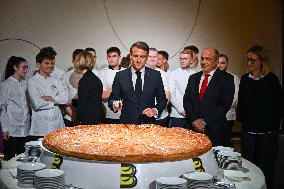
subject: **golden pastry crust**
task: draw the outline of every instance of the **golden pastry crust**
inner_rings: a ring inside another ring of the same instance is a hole
[[[43,146],[55,153],[65,156],[101,161],[124,162],[153,162],[170,161],[188,159],[202,155],[211,149],[212,143],[206,135],[189,130],[177,127],[173,128],[167,128],[156,125],[152,125],[110,124],[102,124],[98,125],[83,125],[74,127],[64,128],[54,131],[45,136],[43,140]]]

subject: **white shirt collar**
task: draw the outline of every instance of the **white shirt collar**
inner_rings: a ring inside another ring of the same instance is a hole
[[[132,74],[135,74],[136,71],[132,66],[131,69]],[[142,68],[141,68],[140,72],[143,73],[145,72],[145,66]]]
[[[213,76],[217,68],[215,68],[215,69],[208,73],[209,74],[211,75],[209,76]],[[204,76],[206,74],[204,73],[201,75]]]

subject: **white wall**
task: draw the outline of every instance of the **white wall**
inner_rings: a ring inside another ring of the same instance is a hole
[[[138,40],[146,41],[151,46],[155,47],[159,50],[165,50],[171,55],[170,64],[171,69],[178,67],[178,55],[174,56],[183,46],[192,44],[198,46],[201,50],[206,47],[215,47],[221,52],[227,54],[230,59],[230,70],[240,76],[245,72],[245,67],[242,63],[242,59],[247,49],[254,44],[259,44],[271,50],[271,60],[273,71],[282,79],[282,55],[281,0],[205,0],[201,1],[199,16],[195,27],[187,42],[185,42],[193,27],[198,8],[199,0],[91,0],[0,0],[0,39],[11,38],[19,38],[33,42],[40,47],[53,46],[58,53],[56,59],[58,67],[65,69],[71,65],[71,54],[74,49],[79,48],[94,47],[97,51],[98,58],[97,62],[99,67],[106,63],[106,49],[113,45],[120,48],[124,57],[132,43]],[[35,59],[38,49],[32,45],[21,41],[10,40],[0,42],[0,72],[2,73],[7,60],[10,55],[22,56],[28,59],[31,67],[35,67]],[[123,44],[121,44],[113,31],[105,9],[105,4],[112,24]]]

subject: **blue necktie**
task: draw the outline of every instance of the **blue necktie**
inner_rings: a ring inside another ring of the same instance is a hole
[[[141,72],[139,71],[134,72],[136,73],[137,77],[135,87],[135,92],[138,99],[140,101],[142,93],[142,85]]]

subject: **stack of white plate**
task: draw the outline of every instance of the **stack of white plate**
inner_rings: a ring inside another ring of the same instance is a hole
[[[34,178],[36,171],[44,169],[46,166],[47,165],[40,163],[36,162],[34,163],[28,163],[22,164],[17,166],[17,171],[18,185],[19,187],[28,188],[34,187],[33,183],[34,179]]]
[[[222,151],[234,151],[234,148],[221,146],[215,146],[217,147],[212,147],[214,155],[215,155],[216,161],[217,159],[217,154]]]
[[[242,167],[242,159],[241,154],[237,152],[227,151],[219,151],[217,155],[217,162],[219,167],[224,169],[237,170]]]
[[[65,182],[64,175],[64,171],[57,169],[45,169],[43,170],[38,171],[35,173],[34,184],[36,189],[63,189],[64,187]]]
[[[194,172],[190,173],[186,173],[181,176],[187,180],[187,187],[188,189],[195,188],[193,189],[200,188],[204,189],[208,188],[211,188],[214,178],[211,174],[204,172]]]
[[[156,179],[156,189],[186,189],[187,187],[187,180],[182,178],[174,177],[161,177]]]
[[[31,156],[40,157],[40,155],[42,151],[41,147],[40,146],[40,141],[30,141],[26,143],[25,144],[25,155],[27,156]]]
[[[223,179],[220,181],[215,182],[211,185],[211,189],[236,189],[236,187],[234,183],[230,181]]]

